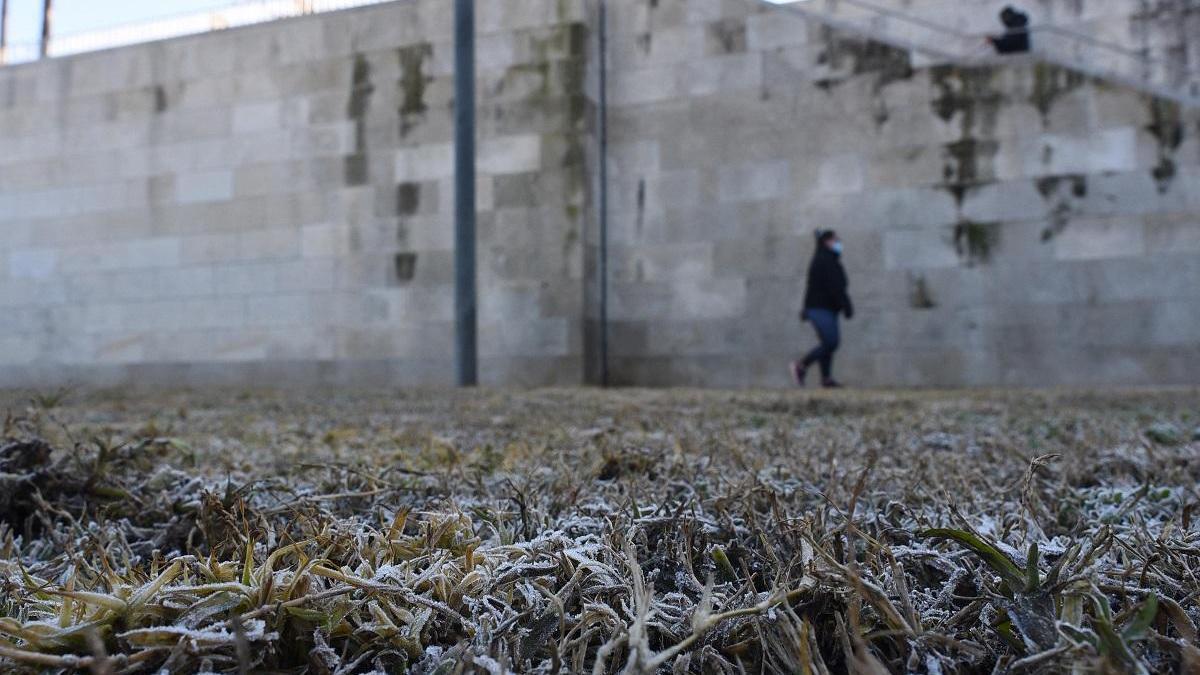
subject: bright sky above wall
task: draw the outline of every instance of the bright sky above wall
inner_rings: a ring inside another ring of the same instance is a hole
[[[53,27],[55,33],[61,35],[74,34],[108,27],[206,10],[233,4],[233,0],[104,0],[54,0]],[[36,42],[40,35],[43,0],[9,0],[9,40],[13,45]]]

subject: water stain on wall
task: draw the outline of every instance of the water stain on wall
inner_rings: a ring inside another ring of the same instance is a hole
[[[914,309],[926,310],[936,308],[937,304],[932,294],[924,275],[915,275],[910,273],[908,278],[909,286],[909,306]]]
[[[403,252],[395,255],[394,260],[394,272],[397,281],[402,282],[412,281],[415,277],[417,260],[417,254],[412,252]]]
[[[1039,110],[1044,125],[1048,124],[1050,114],[1054,106],[1059,99],[1084,85],[1088,78],[1079,72],[1042,62],[1033,65],[1033,86],[1028,101]]]
[[[993,139],[999,109],[1003,102],[1003,96],[993,85],[995,70],[990,68],[963,68],[955,66],[936,66],[929,73],[938,96],[930,102],[933,112],[945,122],[958,121],[960,139],[943,145],[943,187],[953,195],[957,205],[961,207],[967,193],[974,188],[991,181],[993,177],[992,163],[1000,145]]]
[[[969,267],[989,262],[1000,236],[1000,223],[981,223],[964,220],[954,226],[954,244],[960,258],[964,260]]]
[[[946,123],[958,123],[959,139],[942,145],[942,187],[953,196],[960,221],[954,225],[953,244],[960,258],[969,266],[988,263],[999,237],[999,223],[978,223],[962,217],[962,209],[967,196],[972,190],[995,181],[994,159],[999,151],[999,142],[994,138],[997,118],[1005,97],[994,85],[996,71],[992,68],[967,68],[947,65],[932,68],[930,74],[937,96],[931,102],[933,113]]]
[[[1148,103],[1150,123],[1145,129],[1157,140],[1158,150],[1158,162],[1151,172],[1160,193],[1164,193],[1168,191],[1177,174],[1175,154],[1184,141],[1185,132],[1180,105],[1175,102],[1157,98],[1149,98]]]
[[[1039,193],[1047,203],[1049,211],[1048,222],[1041,235],[1041,242],[1049,242],[1066,229],[1072,217],[1077,211],[1076,202],[1088,196],[1088,180],[1085,174],[1068,174],[1057,176],[1048,176],[1036,180],[1035,185]]]
[[[838,34],[827,27],[823,27],[821,35],[825,48],[817,55],[817,63],[828,67],[839,74],[815,81],[816,85],[827,93],[847,78],[871,73],[876,77],[872,86],[872,115],[878,128],[882,126],[890,119],[891,114],[882,92],[891,84],[912,79],[916,72],[912,65],[911,56],[907,51],[878,42],[853,39]]]
[[[369,180],[369,167],[366,136],[367,130],[367,113],[374,88],[370,80],[371,72],[371,65],[363,54],[356,54],[354,60],[352,82],[347,109],[347,118],[354,122],[355,130],[355,144],[354,153],[345,157],[343,170],[344,182],[347,186],[358,186],[366,184]]]
[[[744,19],[738,18],[727,18],[708,24],[706,34],[707,52],[711,54],[729,54],[746,52],[747,43],[746,24]]]
[[[165,89],[161,84],[154,86],[153,90],[154,102],[154,106],[156,114],[160,114],[166,111],[169,104],[167,94]]]
[[[424,65],[432,55],[432,45],[427,42],[397,49],[397,55],[399,60],[401,77],[399,82],[400,104],[398,112],[400,120],[400,137],[404,137],[425,118],[428,108],[425,98],[425,91],[428,84],[432,79],[424,74]]]
[[[402,216],[411,216],[418,212],[420,205],[420,192],[421,188],[420,184],[411,182],[405,182],[398,184],[396,192],[396,214]]]

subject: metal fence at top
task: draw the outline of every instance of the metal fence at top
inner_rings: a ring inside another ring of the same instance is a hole
[[[252,0],[239,2],[217,9],[134,23],[92,31],[51,37],[47,46],[47,55],[53,57],[87,52],[267,22],[275,20],[370,5],[382,4],[393,0]],[[40,55],[40,42],[9,45],[0,54],[0,66],[37,60]]]
[[[1098,78],[1111,81],[1191,106],[1200,106],[1200,71],[1181,54],[1172,55],[1165,49],[1134,48],[1100,39],[1086,33],[1055,25],[1034,25],[1027,29],[1033,44],[1030,56]],[[937,61],[965,64],[1001,62],[1010,57],[997,56],[982,35],[960,30],[914,13],[907,5],[887,4],[871,0],[759,0],[764,3],[791,11],[842,31],[890,44]]]

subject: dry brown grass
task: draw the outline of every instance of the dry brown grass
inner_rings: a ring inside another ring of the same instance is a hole
[[[10,397],[0,454],[0,669],[98,672],[585,672],[1157,672],[1200,668],[1199,609],[1200,392],[747,393],[564,390],[560,391],[286,396],[272,394]]]

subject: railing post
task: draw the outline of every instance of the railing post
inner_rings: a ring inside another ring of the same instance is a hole
[[[40,58],[48,57],[51,37],[52,9],[52,0],[44,0],[43,9],[43,16],[40,47]]]
[[[6,64],[7,40],[8,0],[0,0],[0,65]]]
[[[598,346],[599,355],[600,385],[606,388],[610,383],[609,364],[608,255],[608,174],[607,73],[608,36],[607,25],[607,0],[598,0],[598,32],[597,57],[598,69],[597,130],[599,139],[598,164],[598,257],[597,272],[599,289]]]
[[[455,46],[454,150],[455,154],[455,306],[456,328],[456,372],[458,385],[466,387],[478,385],[477,344],[476,262],[476,221],[474,59],[474,0],[456,0],[454,8]]]

